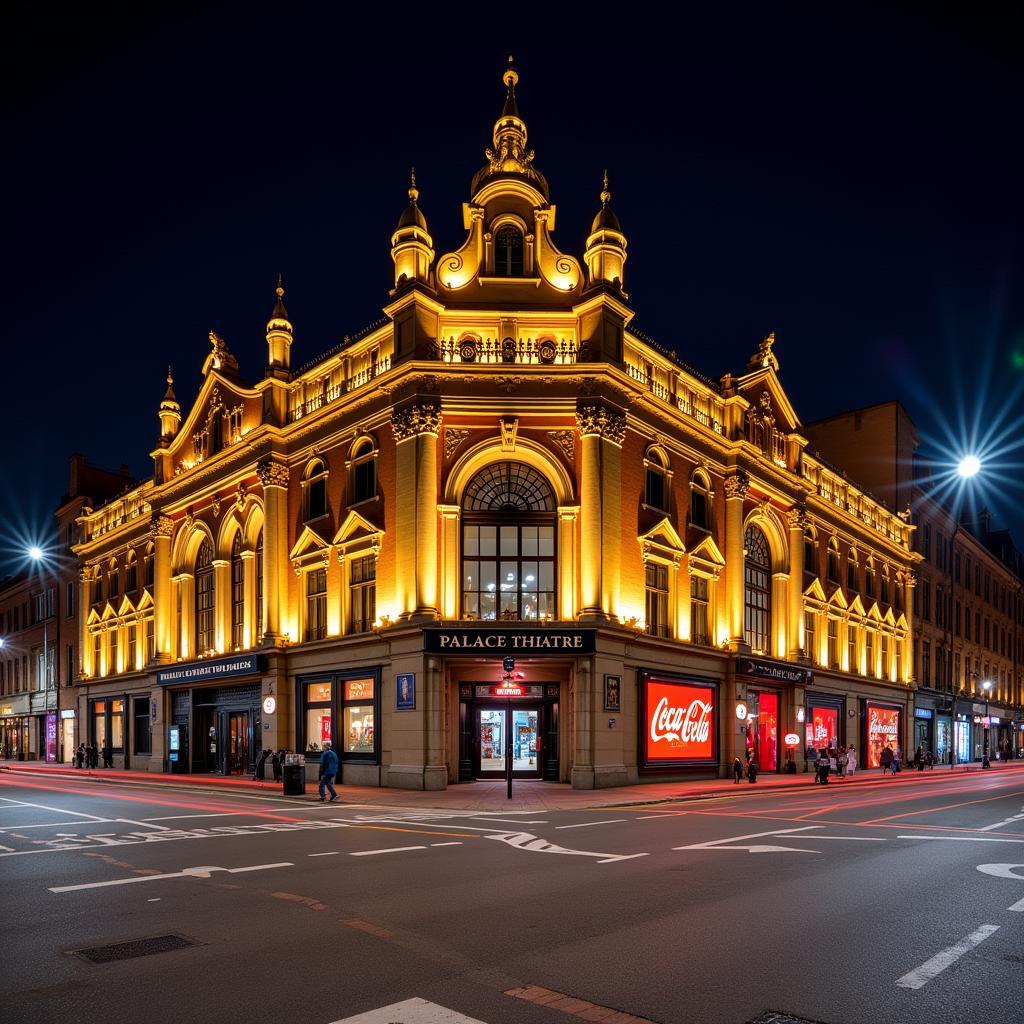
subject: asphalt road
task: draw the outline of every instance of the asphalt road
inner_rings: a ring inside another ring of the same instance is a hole
[[[0,775],[0,885],[5,956],[0,998],[6,1019],[27,1022],[217,1022],[329,1024],[346,1019],[414,1024],[464,1020],[556,1024],[585,1019],[627,1024],[627,1014],[650,1021],[743,1024],[770,1010],[828,1024],[1007,1022],[1024,1020],[1024,772],[948,778],[938,770],[910,783],[819,788],[641,807],[541,813],[417,812],[132,783]],[[79,951],[175,935],[182,948],[96,963]],[[425,1000],[375,1015],[370,1011],[415,999]]]

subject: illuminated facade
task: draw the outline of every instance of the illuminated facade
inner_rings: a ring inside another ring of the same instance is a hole
[[[804,728],[816,721],[838,743],[905,741],[911,697],[912,528],[806,452],[800,422],[780,382],[772,334],[759,343],[744,373],[712,382],[633,328],[624,282],[627,242],[606,181],[581,260],[555,248],[556,208],[528,145],[511,64],[504,74],[506,102],[462,212],[465,242],[451,254],[436,253],[415,185],[391,239],[395,281],[383,319],[298,370],[292,368],[293,326],[280,292],[267,328],[267,371],[256,384],[246,385],[225,342],[213,333],[199,396],[184,417],[169,382],[151,480],[82,518],[81,715],[109,730],[112,701],[122,701],[124,756],[134,767],[247,771],[260,749],[287,747],[315,757],[328,737],[340,752],[344,782],[435,789],[504,771],[588,788],[725,770],[747,746],[767,771],[787,762],[786,733],[799,734],[795,757],[803,768]],[[135,755],[128,717],[150,730],[150,753]]]

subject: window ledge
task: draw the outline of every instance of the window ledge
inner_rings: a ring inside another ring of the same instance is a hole
[[[356,508],[362,505],[366,505],[380,500],[380,494],[376,494],[371,497],[362,499],[358,501],[350,503],[348,507],[351,508]]]

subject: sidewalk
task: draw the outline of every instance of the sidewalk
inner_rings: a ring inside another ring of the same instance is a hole
[[[481,781],[453,786],[443,791],[418,791],[401,789],[336,785],[341,803],[423,809],[486,811],[516,810],[549,811],[654,804],[674,800],[721,798],[804,788],[816,789],[811,772],[792,775],[762,775],[755,785],[719,779],[652,783],[598,790],[573,790],[569,785],[531,781],[514,781],[512,800],[507,799],[505,781]],[[281,784],[215,775],[186,775],[111,769],[79,770],[69,766],[32,762],[0,761],[0,772],[55,781],[67,779],[163,786],[226,794],[262,792],[271,795],[281,794]],[[940,767],[922,772],[905,770],[896,776],[882,776],[880,770],[859,770],[853,778],[831,778],[829,786],[899,785],[912,781],[923,782],[955,779],[984,771],[974,763],[954,769]],[[985,775],[1010,771],[1024,771],[1024,761],[994,762]],[[307,783],[306,798],[316,800],[316,786]]]

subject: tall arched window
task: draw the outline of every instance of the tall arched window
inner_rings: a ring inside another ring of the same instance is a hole
[[[376,497],[377,493],[376,462],[376,453],[372,442],[367,439],[358,443],[352,454],[352,503],[356,504]]]
[[[467,486],[463,499],[462,615],[466,618],[493,620],[552,620],[556,613],[555,588],[555,499],[551,487],[539,472],[522,463],[504,462],[489,466],[476,475]]]
[[[244,563],[241,557],[241,532],[237,531],[232,545],[230,566],[231,574],[231,602],[232,646],[237,649],[241,649],[244,645],[245,620],[244,585]]]
[[[143,571],[144,587],[151,588],[154,584],[154,545],[150,544],[146,547],[143,559]]]
[[[196,557],[194,573],[195,603],[196,653],[201,654],[213,649],[215,645],[214,582],[213,547],[209,538],[204,538]]]
[[[262,529],[257,540],[255,561],[256,605],[255,614],[256,644],[261,644],[263,637],[263,535]]]
[[[755,653],[770,654],[771,598],[771,570],[770,549],[764,534],[756,525],[747,526],[744,537],[745,560],[744,640]]]
[[[119,570],[116,560],[111,559],[108,565],[108,594],[111,599],[116,598],[120,594],[119,583]]]
[[[645,504],[651,508],[663,512],[668,512],[668,491],[667,468],[661,455],[656,449],[648,452],[645,460]]]
[[[804,572],[809,575],[816,576],[818,572],[817,563],[817,549],[814,534],[808,529],[804,534]]]
[[[499,229],[495,236],[494,244],[495,260],[495,275],[499,277],[518,277],[524,275],[524,246],[522,234],[515,226],[507,225]]]
[[[707,480],[700,472],[692,477],[690,484],[690,525],[705,530],[711,530],[711,507],[710,488]]]
[[[138,585],[137,560],[134,551],[129,550],[126,559],[126,594],[134,594],[137,590]]]
[[[315,459],[310,462],[305,471],[303,483],[304,501],[304,517],[307,522],[317,519],[326,515],[328,510],[327,499],[327,469],[325,463],[319,459]]]
[[[834,540],[830,542],[828,550],[828,581],[835,584],[840,584],[840,569],[839,552],[837,543]]]

